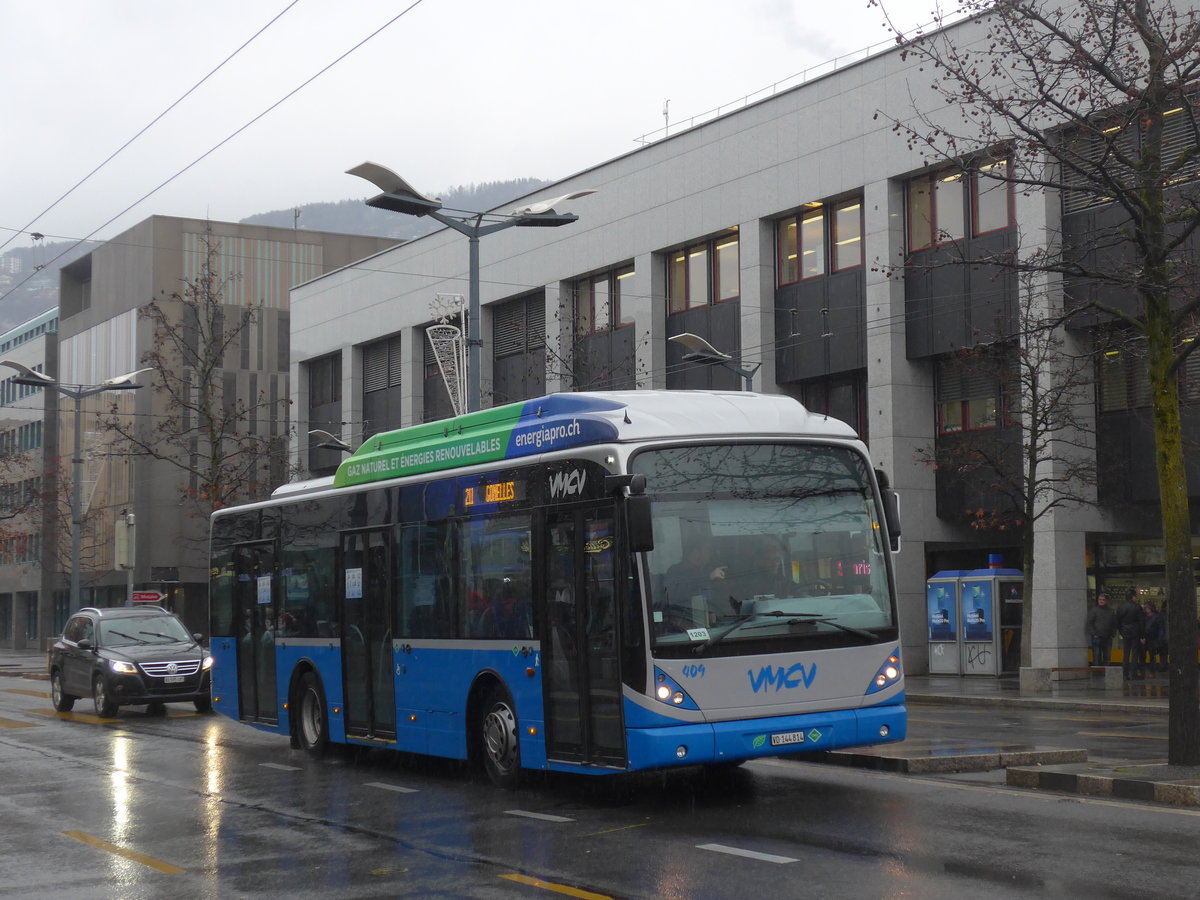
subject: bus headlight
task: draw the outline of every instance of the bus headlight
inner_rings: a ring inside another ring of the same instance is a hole
[[[655,666],[654,673],[654,696],[662,703],[676,707],[694,710],[698,710],[698,706],[683,687],[661,669]]]
[[[866,694],[874,693],[892,686],[899,682],[902,678],[902,668],[900,664],[899,650],[897,647],[888,657],[873,677],[867,689]]]

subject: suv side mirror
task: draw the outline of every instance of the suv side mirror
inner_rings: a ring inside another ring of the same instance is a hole
[[[78,649],[83,650],[89,650],[93,649],[93,644],[91,640],[85,638],[78,641],[77,644]]]

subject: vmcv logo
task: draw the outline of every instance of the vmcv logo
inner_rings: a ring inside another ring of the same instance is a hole
[[[586,472],[582,470],[575,470],[568,472],[558,472],[552,476],[549,483],[551,499],[583,494],[586,477]]]
[[[752,690],[756,693],[768,690],[773,686],[776,692],[785,689],[792,689],[800,687],[810,688],[815,677],[816,669],[816,663],[806,668],[803,664],[797,663],[788,668],[765,666],[760,669],[756,675],[753,670],[747,670]]]

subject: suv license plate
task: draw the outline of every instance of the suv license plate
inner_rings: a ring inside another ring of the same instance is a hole
[[[794,732],[771,734],[771,746],[779,746],[804,743],[805,739],[804,733],[800,731]]]
[[[165,684],[172,684],[183,683],[185,679],[183,675],[177,675],[173,676],[165,676],[163,680]]]

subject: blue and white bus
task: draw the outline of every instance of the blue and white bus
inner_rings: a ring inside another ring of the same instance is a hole
[[[281,487],[270,500],[218,511],[211,521],[211,633],[214,708],[233,718],[292,738],[292,745],[320,755],[331,741],[478,761],[501,786],[514,786],[523,769],[600,774],[682,765],[731,765],[755,757],[899,741],[907,731],[891,550],[899,544],[895,497],[848,425],[807,411],[791,398],[747,393],[637,391],[559,394],[372,436],[328,478]]]

